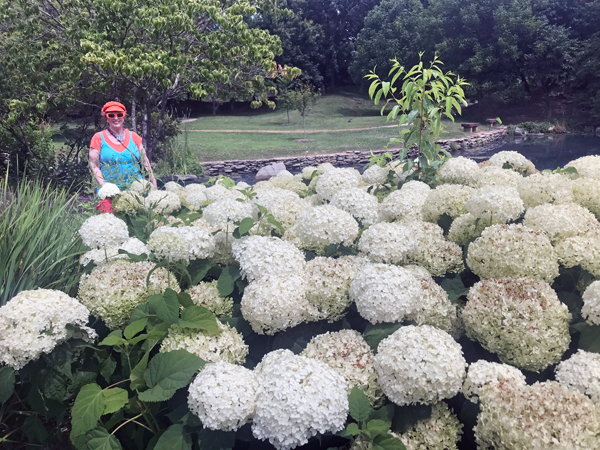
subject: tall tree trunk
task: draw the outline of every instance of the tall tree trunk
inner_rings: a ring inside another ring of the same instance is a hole
[[[131,109],[132,123],[132,130],[137,133],[137,119],[136,114],[137,106],[136,101],[137,103],[137,86],[133,86],[132,103]]]
[[[143,113],[142,114],[142,134],[143,144],[146,151],[146,154],[150,160],[151,158],[152,149],[150,148],[149,129],[149,121],[147,103],[146,95],[145,92],[142,96],[141,104]]]

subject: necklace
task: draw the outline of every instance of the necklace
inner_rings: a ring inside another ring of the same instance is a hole
[[[123,134],[117,135],[109,128],[107,128],[107,129],[112,136],[120,143],[125,140],[125,133],[123,130]]]

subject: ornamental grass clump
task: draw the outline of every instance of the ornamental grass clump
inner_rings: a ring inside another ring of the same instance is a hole
[[[23,290],[0,308],[0,364],[5,364],[16,370],[23,368],[28,362],[36,360],[43,354],[49,354],[57,346],[72,337],[82,338],[88,341],[95,339],[97,335],[95,330],[86,326],[89,320],[89,310],[75,299],[60,291],[45,289]]]
[[[377,381],[377,375],[373,366],[374,355],[371,349],[361,334],[354,330],[342,330],[338,332],[329,332],[313,337],[301,354],[303,356],[321,361],[333,369],[346,380],[346,389],[349,394],[354,387],[358,387],[368,397],[372,404],[382,401],[383,393]]]
[[[256,406],[256,393],[258,386],[255,374],[249,369],[223,361],[220,361],[206,365],[190,385],[188,389],[188,406],[191,412],[201,420],[203,426],[211,430],[235,431],[245,424],[254,414]]]
[[[361,316],[372,324],[384,322],[401,322],[411,315],[423,308],[422,299],[424,295],[419,281],[409,270],[392,265],[380,264],[366,264],[357,274],[350,286],[349,294],[351,300],[355,302],[358,311]]]
[[[116,329],[126,325],[130,315],[136,307],[145,304],[151,295],[164,292],[169,287],[175,290],[180,289],[176,286],[175,277],[162,267],[153,271],[147,285],[146,279],[150,270],[154,269],[155,264],[148,262],[130,262],[118,260],[112,263],[94,268],[89,275],[83,274],[80,279],[78,298],[89,310],[91,314],[102,319],[110,329]]]
[[[418,326],[411,325],[402,327],[386,338],[379,344],[374,361],[374,366],[378,376],[378,380],[386,396],[399,406],[418,403],[433,404],[443,399],[455,396],[461,388],[465,374],[466,362],[463,356],[461,347],[448,333],[428,325]]]
[[[469,245],[466,261],[470,269],[482,279],[489,279],[507,277],[518,277],[531,278],[550,282],[558,276],[558,259],[549,239],[544,232],[534,230],[519,224],[512,224],[508,225],[493,225],[487,228],[482,232],[481,236]]]
[[[467,399],[474,403],[479,403],[479,390],[492,384],[497,384],[506,382],[510,382],[520,386],[526,386],[526,379],[524,374],[517,368],[507,364],[502,364],[483,360],[479,360],[469,365],[466,377],[462,388],[462,392]]]
[[[290,350],[280,350],[266,354],[255,370],[258,382],[256,409],[252,425],[253,436],[258,439],[267,440],[278,450],[288,450],[307,443],[309,438],[319,433],[334,432],[340,431],[344,426],[349,410],[345,379],[329,366],[318,360],[294,355]]]
[[[561,362],[556,368],[556,379],[561,385],[586,395],[596,404],[600,404],[600,354],[585,351],[580,349],[568,359]]]
[[[480,391],[481,408],[474,431],[478,448],[484,449],[505,450],[525,449],[532,450],[566,449],[573,450],[588,450],[600,448],[600,413],[591,400],[584,395],[552,381],[526,386],[519,385],[509,382],[492,385]]]
[[[558,363],[570,344],[569,324],[572,317],[566,305],[559,300],[555,291],[546,282],[522,278],[503,278],[478,282],[469,290],[468,301],[462,313],[468,337],[479,342],[486,349],[497,354],[502,362],[530,371],[539,372],[551,365]]]

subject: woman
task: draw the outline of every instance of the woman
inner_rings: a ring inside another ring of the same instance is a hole
[[[95,134],[91,141],[89,155],[90,167],[97,182],[101,187],[107,182],[115,184],[121,189],[128,189],[132,182],[144,178],[143,173],[147,173],[152,184],[157,188],[157,183],[150,164],[143,149],[141,137],[136,133],[126,129],[123,126],[126,114],[126,109],[124,105],[118,102],[110,101],[103,106],[101,113],[109,126],[104,130]]]

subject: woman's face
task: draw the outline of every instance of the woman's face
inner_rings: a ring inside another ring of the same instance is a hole
[[[123,125],[125,118],[125,113],[121,111],[107,111],[106,114],[106,119],[110,126],[115,128],[119,128]]]

